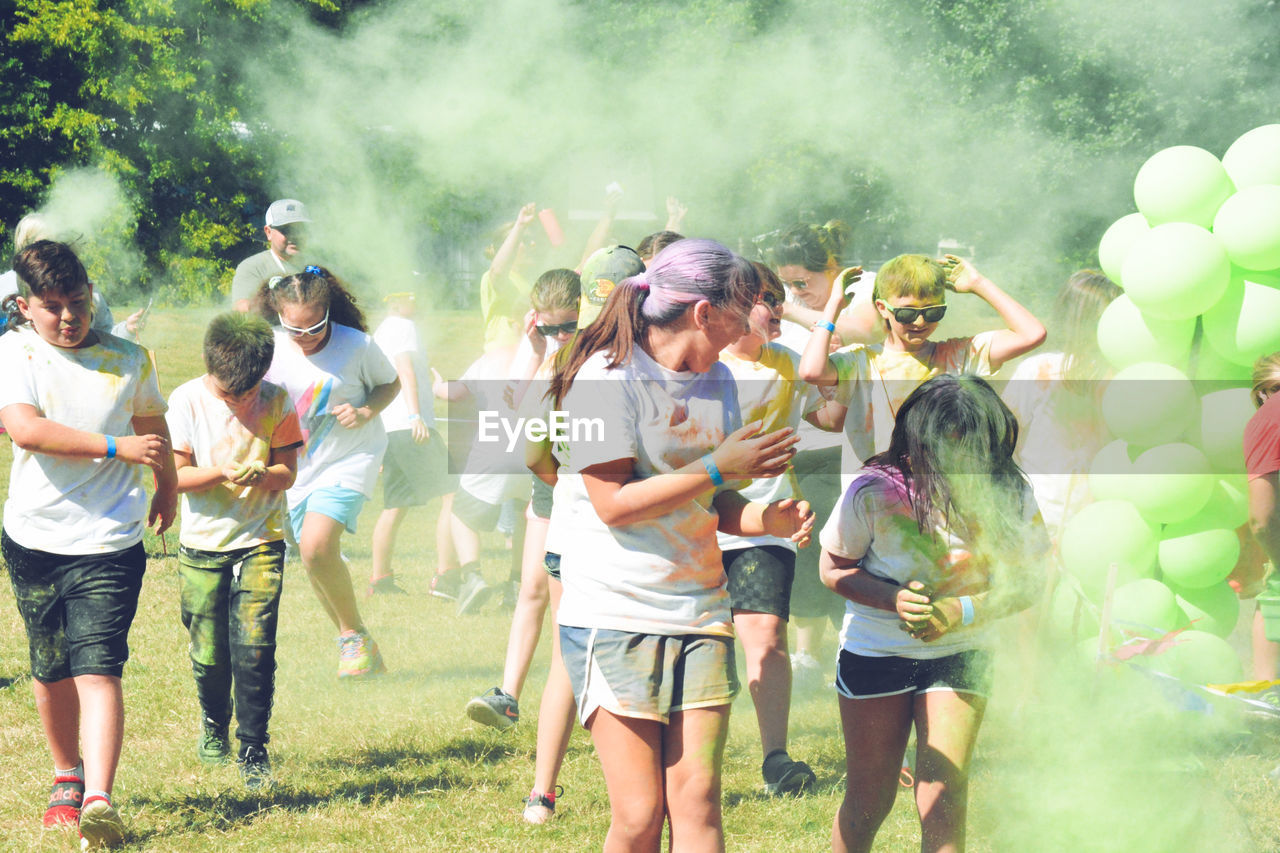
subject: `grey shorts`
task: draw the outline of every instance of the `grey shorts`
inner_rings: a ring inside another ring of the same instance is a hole
[[[666,725],[672,712],[730,704],[739,691],[733,637],[706,635],[652,635],[613,630],[561,626],[561,653],[576,697],[579,719],[585,726],[600,707],[618,716],[654,720]]]
[[[457,490],[458,476],[449,472],[449,462],[444,440],[436,430],[431,429],[428,440],[422,444],[414,443],[411,430],[398,430],[387,433],[388,445],[382,462],[383,488],[383,502],[385,508],[399,508],[425,505],[435,498],[452,493]]]
[[[769,545],[728,550],[722,553],[722,560],[727,576],[727,586],[733,610],[765,613],[777,616],[785,621],[789,618],[791,593],[796,561],[796,553],[783,546]]]

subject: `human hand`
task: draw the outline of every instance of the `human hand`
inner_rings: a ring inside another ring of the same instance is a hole
[[[972,292],[983,277],[971,263],[957,256],[948,254],[940,261],[945,271],[947,288],[958,293],[965,293]]]
[[[242,463],[236,466],[225,466],[222,472],[228,483],[238,486],[253,486],[261,483],[266,478],[266,465],[260,460],[256,460],[250,463]]]
[[[366,407],[355,407],[348,404],[339,404],[333,408],[331,412],[339,424],[347,429],[354,429],[364,425],[372,418],[372,412]]]
[[[177,492],[175,488],[162,489],[158,488],[154,494],[150,503],[147,524],[148,528],[154,527],[155,535],[161,535],[171,527],[176,518],[177,506]]]
[[[522,207],[516,217],[515,228],[522,229],[530,224],[536,215],[536,202],[529,202]]]
[[[142,464],[158,472],[163,466],[164,458],[169,452],[169,443],[165,437],[155,434],[121,436],[116,439],[116,457],[130,464]]]
[[[766,505],[762,518],[766,532],[771,535],[789,539],[800,547],[805,547],[809,544],[815,519],[815,515],[807,501],[786,498]]]
[[[125,328],[129,335],[135,338],[145,329],[147,310],[145,307],[135,312],[127,317],[125,323]]]
[[[535,309],[529,309],[524,318],[524,333],[530,344],[535,354],[539,356],[540,362],[545,356],[547,346],[546,339],[537,329],[537,313]]]
[[[610,212],[615,211],[623,195],[623,189],[616,181],[606,186],[605,206]]]
[[[412,440],[417,444],[421,444],[427,442],[430,436],[430,432],[423,419],[419,416],[410,420],[410,428]]]
[[[674,195],[666,197],[666,208],[668,215],[667,226],[667,230],[678,231],[687,213],[687,206],[683,205]]]
[[[932,642],[940,637],[961,621],[962,615],[958,599],[951,597],[934,599],[932,591],[921,581],[910,581],[906,587],[899,590],[895,598],[896,612],[903,621],[902,628],[914,638],[926,642]]]
[[[768,478],[784,473],[793,456],[799,439],[789,427],[769,433],[759,433],[763,422],[755,421],[732,433],[712,455],[717,467],[726,480]]]

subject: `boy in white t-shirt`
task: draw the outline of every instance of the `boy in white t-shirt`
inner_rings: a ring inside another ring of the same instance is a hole
[[[128,633],[135,614],[146,562],[142,539],[147,525],[158,521],[157,534],[169,528],[176,511],[175,477],[164,417],[165,405],[149,353],[134,343],[92,329],[92,289],[83,266],[67,245],[41,239],[21,250],[13,260],[19,288],[9,307],[9,332],[0,339],[0,420],[15,445],[0,545],[29,642],[33,694],[54,767],[54,785],[44,817],[45,826],[78,825],[86,848],[113,847],[124,841],[124,825],[110,797],[122,746],[124,709],[121,675],[129,654]],[[149,507],[141,465],[155,472],[155,492]]]
[[[190,653],[203,726],[197,754],[205,764],[224,763],[228,757],[233,684],[241,774],[250,789],[271,783],[267,728],[274,692],[276,637],[284,561],[285,490],[295,481],[298,449],[303,443],[299,420],[285,389],[262,381],[274,355],[274,335],[266,322],[256,316],[232,312],[214,318],[206,333],[203,350],[207,373],[180,386],[171,395],[168,416],[183,506],[179,561],[179,582],[182,620],[190,635]]]

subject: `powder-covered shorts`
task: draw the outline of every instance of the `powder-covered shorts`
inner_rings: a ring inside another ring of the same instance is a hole
[[[851,699],[875,698],[910,693],[924,693],[934,691],[945,691],[976,694],[986,698],[990,694],[992,675],[992,660],[990,651],[974,649],[939,658],[921,659],[893,656],[876,657],[860,655],[841,649],[838,660],[836,688],[841,696]]]
[[[693,634],[667,636],[612,630],[561,626],[561,653],[575,694],[580,722],[585,726],[600,707],[618,716],[654,720],[666,725],[672,712],[730,704],[739,691],[733,637]]]
[[[422,506],[434,499],[452,493],[457,490],[458,476],[449,472],[449,463],[444,440],[436,430],[431,429],[427,440],[420,445],[412,440],[412,430],[398,430],[387,433],[388,443],[382,464],[384,508],[396,508]]]
[[[32,677],[47,684],[83,674],[121,676],[129,654],[127,638],[136,610],[145,568],[145,553],[141,542],[122,551],[85,555],[64,555],[24,548],[5,534],[0,534],[0,548],[8,567],[15,598],[27,631]]]
[[[795,552],[783,546],[767,545],[728,550],[722,553],[722,561],[727,577],[727,588],[733,610],[758,612],[777,616],[785,621],[789,618],[791,593],[796,561]]]

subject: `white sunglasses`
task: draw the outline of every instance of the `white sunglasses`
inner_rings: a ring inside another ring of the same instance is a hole
[[[327,308],[325,314],[321,321],[307,328],[300,328],[291,326],[280,317],[280,327],[294,337],[313,336],[322,331],[329,322],[329,311]]]

